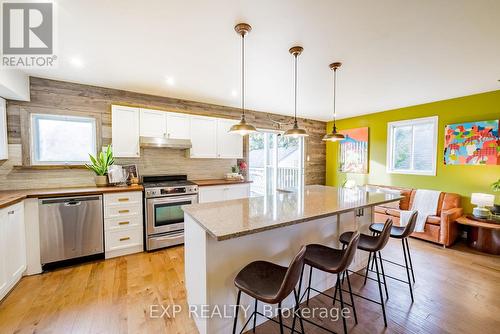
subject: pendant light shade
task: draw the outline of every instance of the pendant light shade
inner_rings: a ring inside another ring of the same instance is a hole
[[[242,115],[239,123],[235,124],[230,128],[229,132],[232,133],[239,134],[243,136],[257,131],[255,127],[253,125],[246,123],[245,116],[246,115]]]
[[[306,137],[309,135],[305,129],[299,128],[297,118],[297,68],[298,56],[302,53],[303,49],[301,46],[295,46],[291,48],[290,47],[289,51],[294,57],[294,123],[292,129],[287,130],[284,134],[284,136],[289,137],[295,138],[302,137]]]
[[[336,76],[337,70],[342,64],[339,62],[335,62],[329,65],[329,66],[332,71],[333,69],[333,123],[333,127],[332,132],[325,135],[322,140],[325,141],[329,141],[334,142],[338,141],[343,140],[345,139],[345,135],[341,134],[342,133],[337,132],[336,123]]]
[[[238,134],[243,136],[257,131],[253,125],[247,123],[245,117],[245,56],[244,41],[245,37],[251,30],[251,25],[244,23],[239,23],[234,28],[237,33],[241,36],[242,60],[242,73],[241,77],[242,81],[242,106],[241,104],[242,113],[240,122],[234,125],[230,128],[229,133],[233,133]]]

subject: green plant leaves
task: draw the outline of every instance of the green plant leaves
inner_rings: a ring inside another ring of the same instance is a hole
[[[107,171],[109,166],[111,166],[114,162],[114,158],[112,152],[111,146],[109,144],[104,152],[102,151],[94,157],[89,153],[89,157],[91,164],[85,164],[86,167],[94,172],[96,175],[101,176],[107,175]]]

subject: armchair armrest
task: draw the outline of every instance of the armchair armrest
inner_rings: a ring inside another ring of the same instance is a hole
[[[463,208],[454,208],[442,211],[441,215],[441,219],[440,238],[439,242],[446,246],[450,246],[454,243],[458,236],[458,227],[455,222],[457,218],[461,217],[463,214]]]

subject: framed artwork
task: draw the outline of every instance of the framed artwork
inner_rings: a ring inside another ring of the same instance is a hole
[[[129,165],[122,165],[123,170],[125,170],[128,176],[127,175],[127,180],[130,180],[131,177],[135,177],[139,178],[138,169],[136,164],[131,164]]]
[[[346,138],[340,142],[340,151],[339,149],[340,159],[339,171],[347,173],[359,173],[364,174],[368,173],[368,155],[369,127],[364,127],[362,128],[358,128],[340,131]]]
[[[488,121],[479,121],[448,125],[445,128],[444,165],[496,165],[500,164],[500,149],[499,126],[499,120],[490,120]]]

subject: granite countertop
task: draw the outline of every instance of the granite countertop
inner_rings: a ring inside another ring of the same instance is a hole
[[[299,192],[277,192],[271,195],[220,202],[204,203],[184,206],[183,210],[189,215],[216,240],[224,240],[308,221],[350,211],[357,208],[367,207],[400,200],[402,196],[398,195],[375,192],[368,192],[364,190],[340,188],[315,185],[306,186],[304,190]]]
[[[12,190],[0,191],[0,208],[6,207],[21,201],[27,198],[37,198],[61,196],[85,195],[100,194],[118,192],[141,191],[144,189],[140,184],[135,186],[117,187],[118,186],[98,187],[81,187],[61,188],[39,189]]]
[[[206,179],[202,180],[192,180],[194,183],[201,187],[202,186],[209,186],[224,185],[243,184],[248,183],[252,183],[252,181],[246,180],[236,180],[216,179]]]

